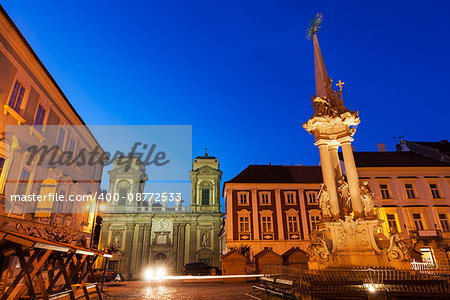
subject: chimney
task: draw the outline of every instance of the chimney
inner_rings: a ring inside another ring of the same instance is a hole
[[[378,152],[386,152],[386,147],[384,143],[378,143],[377,146]]]

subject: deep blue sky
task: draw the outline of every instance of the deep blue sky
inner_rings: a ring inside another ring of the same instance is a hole
[[[348,108],[359,110],[362,121],[355,136],[355,150],[375,151],[377,142],[385,142],[389,150],[394,150],[395,135],[408,133],[406,140],[440,140],[449,138],[449,104],[450,4],[446,1],[242,1],[169,1],[17,1],[1,0],[2,4],[87,124],[184,124],[193,126],[193,156],[200,155],[207,146],[208,152],[220,158],[223,180],[230,179],[250,164],[318,164],[319,156],[312,137],[300,125],[312,115],[310,97],[315,92],[312,42],[305,39],[304,33],[310,18],[318,11],[324,14],[324,23],[319,39],[328,72],[335,82],[340,79],[345,81],[344,100]]]

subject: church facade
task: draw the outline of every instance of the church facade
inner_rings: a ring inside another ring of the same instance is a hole
[[[174,200],[175,205],[170,205],[166,201],[128,202],[127,197],[120,197],[118,202],[111,202],[115,207],[102,214],[102,228],[99,249],[113,249],[113,257],[108,262],[108,269],[117,271],[127,279],[139,279],[147,267],[164,265],[173,275],[180,272],[185,264],[192,262],[203,262],[213,266],[220,267],[220,249],[221,241],[219,235],[223,225],[223,217],[220,204],[220,182],[222,174],[219,168],[218,158],[205,154],[194,159],[192,169],[189,173],[191,182],[191,204],[187,207],[181,205],[181,201]],[[127,172],[115,162],[112,169],[109,173],[110,177],[109,193],[123,195],[143,193],[146,182],[148,178],[145,167],[138,158],[134,158],[135,162]]]

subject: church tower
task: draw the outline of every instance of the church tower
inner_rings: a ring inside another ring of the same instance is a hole
[[[196,157],[192,165],[192,169],[189,174],[192,186],[191,197],[191,211],[201,213],[203,212],[220,213],[220,182],[222,173],[219,169],[219,163],[217,158],[213,156],[209,156],[205,151],[205,155]]]
[[[132,210],[137,206],[141,206],[143,202],[134,201],[134,195],[144,192],[145,183],[148,179],[145,167],[138,157],[121,157],[114,160],[113,165],[113,169],[108,172],[110,176],[109,194],[114,196],[117,199],[112,199],[111,204],[115,207],[111,207],[111,209],[123,211]]]

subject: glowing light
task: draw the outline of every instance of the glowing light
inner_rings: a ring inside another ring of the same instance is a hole
[[[372,293],[376,291],[375,287],[371,284],[368,284],[367,287],[368,291]]]
[[[166,270],[164,270],[166,269],[161,267],[159,268],[158,268],[156,272],[156,276],[160,278],[163,277],[165,277],[167,274]]]
[[[100,211],[104,211],[106,209],[106,205],[105,204],[101,204],[99,207]]]
[[[144,271],[144,279],[148,281],[153,280],[161,280],[166,278],[167,276],[167,271],[164,267],[160,267],[156,269],[149,268]]]
[[[90,207],[90,205],[88,203],[86,206],[86,210],[89,211]]]
[[[149,268],[145,270],[144,275],[145,280],[152,280],[154,277],[154,273],[153,269]]]

